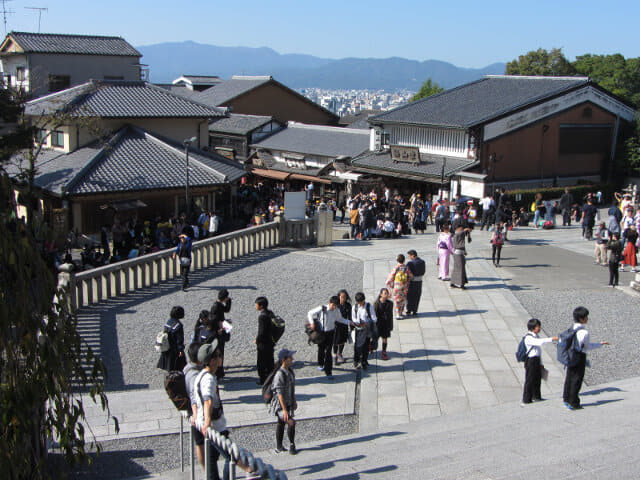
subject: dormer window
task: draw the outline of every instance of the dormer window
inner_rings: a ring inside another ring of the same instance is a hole
[[[51,140],[51,145],[54,147],[64,148],[64,133],[61,131],[52,131],[50,136]]]

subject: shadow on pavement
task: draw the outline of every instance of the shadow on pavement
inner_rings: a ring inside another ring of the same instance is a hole
[[[597,395],[602,393],[611,392],[616,392],[625,391],[621,389],[616,387],[605,387],[598,389],[580,393],[581,396],[590,395]]]
[[[415,317],[419,318],[442,317],[448,317],[461,316],[473,314],[478,314],[485,313],[488,311],[485,309],[462,309],[450,311],[446,310],[442,310],[430,312],[424,312],[418,313]]]
[[[180,276],[166,282],[130,292],[123,296],[107,300],[91,306],[82,308],[78,313],[78,330],[96,355],[101,358],[107,370],[108,374],[105,384],[106,391],[119,391],[131,389],[145,388],[149,385],[125,385],[122,361],[117,333],[117,318],[120,314],[137,312],[135,307],[142,303],[175,293],[181,290],[182,281]],[[289,253],[292,249],[284,248],[277,248],[258,252],[248,256],[235,259],[190,273],[191,289],[206,289],[210,288],[200,285],[215,276],[221,276],[228,272],[241,270]],[[231,291],[241,289],[256,290],[254,285],[233,285],[225,287]]]
[[[617,398],[619,399],[601,400],[590,403],[581,403],[582,408],[583,407],[593,407],[610,403],[613,403],[618,402],[624,400],[621,398]]]
[[[75,479],[117,479],[144,476],[150,473],[143,465],[140,465],[140,459],[150,458],[154,457],[154,450],[150,449],[141,449],[139,450],[103,451],[99,454],[94,453],[90,453],[91,465],[87,464],[74,468],[73,472],[67,472],[68,478]],[[49,454],[49,458],[54,462],[63,462],[60,454]],[[115,465],[119,465],[117,469],[112,468]],[[62,467],[64,472],[65,467]]]
[[[397,465],[389,465],[385,466],[361,471],[343,475],[331,477],[332,480],[356,480],[362,478],[368,478],[368,475],[372,474],[390,472],[398,469]],[[365,477],[361,477],[361,473],[365,475]]]

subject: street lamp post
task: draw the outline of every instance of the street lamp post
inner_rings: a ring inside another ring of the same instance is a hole
[[[195,136],[184,140],[183,143],[185,148],[186,170],[185,168],[186,173],[185,178],[185,189],[186,211],[186,216],[187,222],[190,222],[190,212],[189,189],[189,146],[198,139]]]

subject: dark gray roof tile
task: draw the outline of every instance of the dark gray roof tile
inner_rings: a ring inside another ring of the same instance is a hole
[[[538,77],[516,76],[488,76],[482,79],[457,87],[369,118],[370,124],[403,123],[425,125],[459,127],[466,128],[477,125],[525,106],[579,87],[589,84],[588,77]]]
[[[197,99],[201,102],[211,106],[219,106],[255,88],[272,80],[272,76],[245,77],[243,76],[234,76],[229,80],[225,81],[200,92]]]
[[[47,53],[70,54],[98,55],[131,56],[141,57],[143,55],[121,37],[84,35],[57,34],[22,32],[10,32],[7,37],[12,37],[21,48],[27,53]]]
[[[146,82],[106,81],[91,81],[86,83],[30,101],[26,104],[25,113],[29,115],[45,115],[60,112],[65,112],[71,116],[86,117],[127,118],[206,118],[224,116],[224,110],[208,106]]]
[[[342,156],[355,157],[369,148],[369,130],[364,130],[304,124],[295,122],[288,122],[288,127],[251,146],[257,149],[262,149],[323,156],[336,158]]]
[[[258,128],[272,121],[274,117],[266,116],[262,116],[238,114],[230,114],[229,116],[214,120],[209,126],[209,131],[214,132],[245,135]]]
[[[34,182],[41,188],[59,194],[66,192],[76,195],[176,188],[182,188],[185,184],[185,162],[184,147],[179,143],[128,125],[115,134],[107,146],[95,142],[70,153],[62,153],[52,150],[43,150],[37,161],[37,176]],[[190,185],[197,186],[224,184],[236,181],[246,173],[241,165],[217,155],[193,149],[189,153],[190,163]],[[14,167],[12,173],[16,174],[18,170]]]
[[[359,167],[369,170],[375,170],[384,175],[396,176],[395,174],[416,176],[428,178],[440,178],[445,157],[441,155],[420,154],[421,163],[417,165],[403,162],[394,163],[392,159],[389,151],[377,152],[369,151],[352,160],[352,169],[357,172]],[[470,166],[475,163],[475,160],[455,157],[446,157],[445,173],[445,177]]]

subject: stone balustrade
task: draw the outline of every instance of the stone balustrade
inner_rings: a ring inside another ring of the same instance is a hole
[[[171,258],[175,249],[171,248],[146,255],[78,273],[69,275],[69,299],[72,308],[77,309],[115,297],[121,296],[133,291],[168,281],[180,276],[180,267],[178,258]],[[313,243],[316,238],[315,226],[317,222],[313,219],[299,220],[286,220],[280,216],[273,222],[193,242],[191,271],[195,271],[263,250],[281,246],[296,246]]]
[[[640,292],[640,273],[636,273],[635,278],[636,279],[630,282],[630,287],[639,292]]]

